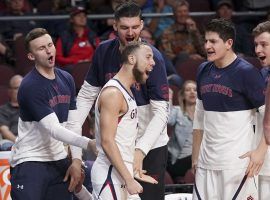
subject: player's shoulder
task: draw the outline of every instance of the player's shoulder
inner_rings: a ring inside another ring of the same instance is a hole
[[[61,69],[57,67],[55,67],[55,74],[58,76],[63,77],[70,80],[73,80],[73,78],[71,74],[66,71]]]
[[[103,50],[101,51],[103,51],[107,49],[111,48],[115,46],[119,46],[119,40],[116,38],[112,39],[111,39],[103,41],[99,44],[96,50],[99,51]]]
[[[39,86],[39,75],[34,67],[32,70],[25,75],[20,85],[20,89],[32,89],[36,87],[38,84]]]
[[[199,66],[198,68],[197,75],[198,75],[202,74],[205,70],[206,71],[211,68],[212,65],[213,67],[214,63],[210,61],[204,61],[206,62],[202,62]]]
[[[243,58],[237,57],[236,59],[236,63],[235,61],[234,64],[236,68],[241,73],[260,73],[260,70]]]
[[[249,62],[243,58],[239,57],[237,57],[235,61],[236,62],[233,62],[234,65],[241,69],[246,70],[250,69],[255,68],[254,65]]]
[[[122,100],[123,99],[123,95],[120,89],[120,88],[115,85],[108,85],[106,86],[101,90],[99,99],[101,99],[98,101],[104,101],[102,102],[107,101],[111,103],[109,104],[116,105],[116,102],[118,102]]]

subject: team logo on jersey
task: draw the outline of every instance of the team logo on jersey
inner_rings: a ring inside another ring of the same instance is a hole
[[[225,95],[229,97],[232,97],[233,94],[232,89],[226,86],[218,84],[207,84],[202,86],[201,85],[200,90],[201,94],[210,93],[210,92],[215,93],[217,93]]]
[[[217,74],[213,77],[216,79],[218,79],[222,76]]]
[[[130,117],[131,115],[131,119],[137,118],[137,109],[133,109],[131,112],[131,113]]]

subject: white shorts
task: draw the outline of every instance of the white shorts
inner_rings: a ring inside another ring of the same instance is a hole
[[[259,199],[262,200],[270,200],[270,176],[259,175]]]
[[[140,199],[139,195],[130,195],[127,190],[126,190],[124,181],[116,170],[108,160],[98,157],[94,163],[91,170],[91,179],[93,190],[92,192],[93,200],[116,200],[114,199],[121,200],[140,200]],[[126,165],[128,169],[132,175],[133,177],[133,165],[130,163],[125,162]]]
[[[210,170],[199,168],[197,168],[195,178],[195,182],[193,192],[193,199],[196,200],[243,200],[245,199],[258,200],[258,190],[257,177],[253,178],[245,178],[245,169],[221,170]]]

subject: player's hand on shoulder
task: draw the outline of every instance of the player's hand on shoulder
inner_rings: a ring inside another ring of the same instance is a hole
[[[143,192],[143,188],[135,179],[131,178],[132,179],[127,180],[125,184],[126,184],[126,188],[129,194],[133,195],[134,194],[138,194]]]

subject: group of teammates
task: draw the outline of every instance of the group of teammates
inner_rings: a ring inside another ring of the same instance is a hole
[[[164,175],[166,167],[168,137],[166,133],[166,125],[168,114],[168,87],[164,64],[161,55],[154,47],[140,41],[139,34],[143,27],[140,8],[132,2],[127,2],[116,8],[114,29],[118,32],[118,38],[103,42],[96,50],[90,70],[76,100],[74,82],[69,74],[54,67],[55,63],[55,47],[49,34],[43,29],[34,29],[26,37],[26,45],[29,59],[35,61],[35,68],[24,78],[18,93],[18,100],[20,105],[19,134],[12,151],[11,162],[12,199],[72,199],[72,193],[77,187],[82,175],[81,166],[81,148],[92,150],[98,149],[98,156],[91,173],[92,177],[93,191],[92,196],[83,188],[77,195],[82,199],[164,199]],[[199,68],[197,79],[198,97],[194,122],[193,165],[196,176],[193,199],[258,199],[258,185],[261,199],[269,199],[270,194],[269,165],[268,147],[262,133],[262,119],[264,115],[264,95],[265,83],[260,73],[253,66],[237,56],[233,51],[235,31],[231,23],[223,20],[213,20],[206,26],[205,45],[208,62],[202,64]],[[270,26],[268,21],[259,25],[254,29],[256,53],[264,66],[270,65]],[[82,125],[96,98],[96,142],[80,135]],[[265,136],[269,135],[270,112],[267,92],[264,126]],[[71,149],[72,160],[68,159],[62,142],[73,145]],[[259,186],[253,177],[259,173],[262,166]],[[255,116],[257,120],[255,136],[253,129]],[[258,137],[258,144],[254,147],[254,137]],[[134,176],[142,180],[137,182]],[[148,176],[144,175],[146,169]]]

